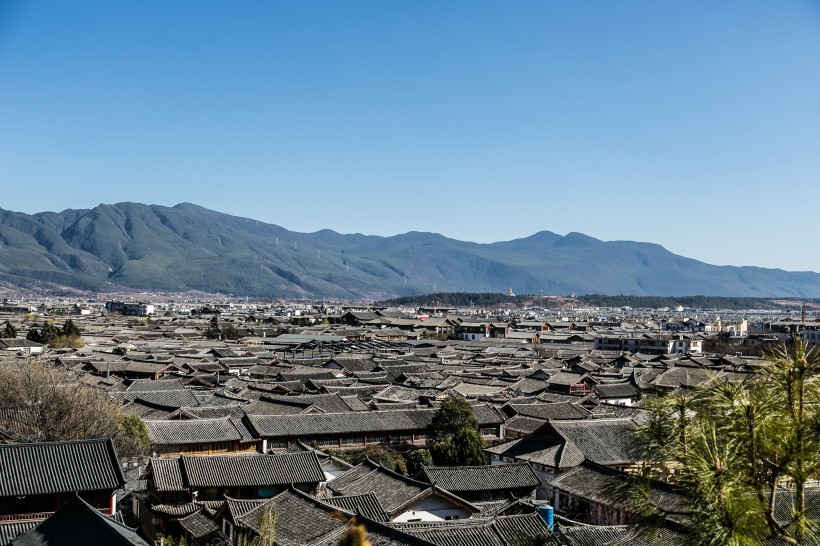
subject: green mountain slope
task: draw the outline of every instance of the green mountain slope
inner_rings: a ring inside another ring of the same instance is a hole
[[[391,237],[340,234],[326,229],[315,233],[296,233],[271,224],[224,214],[186,203],[170,207],[123,203],[89,209],[27,215],[0,209],[0,281],[24,287],[40,283],[99,290],[114,286],[145,290],[218,292],[268,297],[313,297],[382,298],[442,291],[505,292],[510,285],[518,293],[547,294],[587,293],[643,295],[703,295],[820,297],[820,275],[810,272],[796,273],[752,267],[718,267],[675,255],[658,245],[623,241],[605,242],[575,232],[564,236],[544,231],[523,239],[489,244],[462,242],[431,233],[411,232]]]

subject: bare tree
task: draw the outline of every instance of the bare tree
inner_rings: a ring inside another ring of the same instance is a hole
[[[10,427],[18,436],[35,441],[52,441],[90,439],[112,437],[117,445],[121,456],[140,454],[131,452],[143,445],[145,441],[131,437],[142,432],[140,428],[123,416],[118,405],[108,398],[104,392],[81,382],[78,374],[36,359],[20,360],[3,363],[0,373],[0,406],[7,409],[6,414],[14,416]]]

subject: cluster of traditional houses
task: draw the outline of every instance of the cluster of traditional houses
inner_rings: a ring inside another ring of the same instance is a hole
[[[353,520],[366,526],[371,545],[482,544],[511,545],[539,537],[547,544],[686,544],[686,520],[670,520],[650,537],[638,536],[629,525],[632,511],[616,490],[626,471],[641,461],[631,434],[647,417],[636,404],[647,392],[703,386],[716,377],[742,382],[754,373],[758,359],[731,355],[707,355],[649,344],[662,338],[646,331],[647,345],[633,344],[619,332],[596,333],[594,339],[618,339],[618,345],[596,348],[538,341],[540,335],[590,335],[589,324],[519,324],[535,337],[518,339],[508,323],[459,323],[461,335],[484,335],[478,340],[382,339],[365,333],[391,316],[351,314],[339,324],[278,335],[274,328],[235,342],[203,339],[207,320],[187,324],[166,320],[107,319],[82,325],[87,345],[80,349],[50,350],[38,357],[77,373],[83,382],[103,390],[128,413],[144,421],[150,440],[150,456],[121,467],[109,439],[47,444],[26,442],[0,410],[0,544],[47,544],[50,536],[72,536],[83,528],[98,529],[122,544],[151,543],[157,535],[184,536],[189,544],[224,544],[261,533],[267,516],[274,515],[276,544],[336,544]],[[472,467],[426,467],[411,477],[367,459],[355,466],[339,458],[339,453],[381,447],[403,455],[425,446],[434,413],[447,396],[469,400],[486,444],[486,464]],[[656,496],[672,507],[683,505],[685,497],[674,487],[658,483]],[[440,320],[435,328],[456,326]],[[6,359],[26,356],[9,351]]]

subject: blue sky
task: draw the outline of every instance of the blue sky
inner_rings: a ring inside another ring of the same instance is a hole
[[[546,230],[564,234],[575,230],[602,239],[656,242],[677,253],[712,263],[820,271],[820,254],[813,243],[820,196],[820,3],[804,1],[675,1],[357,2],[91,1],[0,0],[0,175],[5,186],[0,207],[29,213],[127,201],[169,206],[184,201],[304,232],[321,229],[387,235],[419,229],[477,242],[507,240]]]

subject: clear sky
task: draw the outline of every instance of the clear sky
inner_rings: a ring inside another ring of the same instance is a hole
[[[418,229],[476,242],[507,240],[546,230],[564,234],[575,230],[602,239],[656,242],[677,253],[711,263],[820,271],[817,218],[820,207],[820,2],[779,0],[460,1],[130,1],[0,0],[0,208],[30,213],[127,201],[169,206],[184,201],[306,232],[320,229],[390,235]]]

